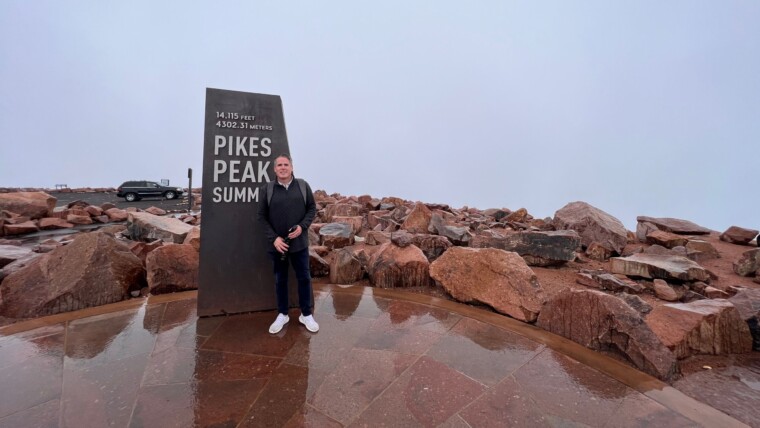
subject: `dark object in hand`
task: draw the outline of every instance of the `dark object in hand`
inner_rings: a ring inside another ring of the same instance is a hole
[[[286,249],[283,253],[281,253],[280,259],[283,263],[286,259],[288,254],[288,250]],[[282,238],[285,244],[290,245],[291,239],[286,234],[286,236]],[[288,235],[291,233],[296,230],[296,226],[292,226],[288,231]]]

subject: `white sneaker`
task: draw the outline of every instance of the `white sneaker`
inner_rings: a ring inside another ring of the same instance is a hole
[[[318,324],[314,319],[312,315],[306,316],[300,315],[299,318],[299,322],[305,326],[309,331],[314,333],[318,332],[319,328]]]
[[[285,314],[278,314],[276,319],[271,325],[269,329],[269,333],[274,334],[278,333],[282,330],[283,326],[289,322],[289,316]]]

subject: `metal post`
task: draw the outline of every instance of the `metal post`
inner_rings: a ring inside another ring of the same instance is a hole
[[[188,168],[188,177],[189,181],[188,190],[188,214],[191,212],[193,204],[192,180],[192,168]]]

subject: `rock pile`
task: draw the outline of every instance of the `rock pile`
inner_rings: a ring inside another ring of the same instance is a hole
[[[760,249],[752,248],[758,231],[734,226],[720,234],[685,220],[639,216],[636,232],[629,232],[617,218],[584,202],[573,202],[558,210],[553,218],[536,219],[525,209],[492,208],[487,210],[407,201],[395,197],[345,196],[316,191],[317,215],[309,230],[311,274],[341,285],[366,280],[375,287],[444,293],[461,302],[486,305],[497,312],[540,327],[601,352],[612,353],[654,376],[667,380],[677,376],[679,361],[695,355],[749,352],[758,342],[759,288],[747,277],[759,281]],[[10,240],[0,242],[0,317],[19,319],[85,307],[126,298],[133,291],[160,293],[197,288],[197,272],[201,216],[164,217],[160,211],[124,212],[112,206],[96,207],[74,202],[64,210],[54,210],[46,195],[32,192],[22,195],[0,194],[1,224],[4,233],[93,222],[127,221],[122,225],[77,237],[67,245],[56,242],[41,243],[37,252],[19,248]]]

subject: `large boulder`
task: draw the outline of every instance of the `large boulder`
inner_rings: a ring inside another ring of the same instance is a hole
[[[736,308],[739,312],[740,317],[746,321],[753,338],[753,350],[760,350],[760,290],[756,289],[745,289],[740,291],[735,295],[728,299]]]
[[[314,248],[315,247],[309,247],[309,260],[310,272],[313,277],[324,277],[329,275],[330,271],[330,266],[328,262],[322,258]]]
[[[319,230],[320,244],[329,248],[332,249],[342,248],[354,244],[354,235],[352,227],[350,224],[342,223],[329,223],[322,226]]]
[[[197,250],[195,251],[200,251],[201,231],[200,227],[194,226],[186,236],[182,244],[188,244],[192,246]]]
[[[60,247],[33,260],[26,266],[8,276],[0,285],[0,294],[2,298],[0,305],[0,316],[11,318],[25,318],[49,315],[117,302],[127,298],[129,290],[140,288],[144,282],[144,272],[141,261],[124,245],[106,233],[93,232],[79,235],[70,244]]]
[[[518,254],[494,248],[477,249],[473,248],[452,247],[430,265],[430,276],[444,287],[456,300],[467,303],[472,302],[479,302],[490,306],[499,312],[529,323],[535,321],[545,300],[545,294],[535,274]]]
[[[428,229],[429,232],[448,238],[454,245],[467,246],[472,237],[472,234],[467,227],[451,225],[446,223],[444,217],[438,212],[434,212],[431,217],[431,220]]]
[[[54,210],[57,199],[49,194],[42,192],[13,192],[11,193],[4,193],[0,194],[0,211],[5,210],[18,214],[22,216],[27,216],[32,219],[37,219],[50,216]]]
[[[639,369],[663,380],[668,380],[675,374],[676,360],[672,352],[664,346],[644,321],[639,311],[635,310],[620,298],[595,290],[576,290],[566,289],[549,300],[542,310],[537,321],[537,326],[594,350],[611,352],[622,356]]]
[[[411,233],[427,233],[432,216],[432,212],[421,202],[417,202],[414,207],[400,226],[400,228],[406,230]]]
[[[193,227],[175,218],[163,217],[143,212],[131,212],[128,216],[127,228],[130,236],[133,240],[149,242],[158,239],[168,243],[182,244],[186,237]]]
[[[756,248],[744,252],[739,260],[733,263],[733,269],[736,274],[742,276],[753,276],[760,268],[760,248]]]
[[[198,251],[190,244],[176,244],[174,245],[164,245],[150,252],[146,258],[147,281],[151,294],[158,294],[198,289],[198,276],[199,256]]]
[[[757,230],[744,228],[736,226],[731,226],[725,231],[720,235],[720,239],[727,242],[742,245],[748,245],[760,232]]]
[[[671,218],[656,218],[645,216],[637,216],[637,223],[647,223],[657,228],[657,229],[677,234],[694,235],[708,234],[712,231],[687,220]]]
[[[731,302],[722,300],[700,300],[688,303],[667,304],[654,308],[646,318],[646,323],[668,348],[672,350],[679,360],[693,355],[704,354],[720,355],[751,352],[752,346],[752,338],[748,325]]]
[[[610,259],[612,272],[625,275],[647,278],[658,278],[667,280],[690,281],[707,281],[709,277],[708,271],[693,261],[685,257],[672,255],[638,253],[627,257],[618,257]]]
[[[558,230],[574,230],[580,235],[582,246],[587,247],[593,242],[597,242],[620,254],[627,243],[627,231],[620,220],[605,212],[585,202],[571,202],[559,210],[554,214],[553,225]]]
[[[524,231],[501,235],[494,234],[488,235],[476,235],[470,242],[470,247],[481,248],[496,248],[517,253],[524,258],[529,266],[549,266],[563,264],[576,258],[575,250],[581,246],[581,238],[575,230],[562,230],[560,231]]]
[[[361,261],[355,255],[352,249],[347,247],[336,251],[333,259],[330,265],[329,270],[330,282],[336,284],[352,284],[359,280],[363,277],[363,273]]]
[[[423,234],[415,234],[412,239],[412,244],[421,249],[426,257],[431,262],[435,260],[443,254],[448,248],[452,247],[451,241],[445,237],[437,235]]]
[[[326,207],[324,211],[324,220],[328,223],[333,222],[333,216],[339,216],[348,217],[359,216],[361,215],[362,207],[360,204],[348,203],[335,203],[337,204],[332,204]]]
[[[362,228],[363,216],[333,216],[332,221],[335,223],[344,223],[350,225],[354,234],[358,234]]]
[[[396,288],[426,286],[430,284],[429,268],[430,264],[420,249],[413,245],[401,248],[391,243],[384,243],[376,250],[369,259],[367,268],[370,282],[373,286],[381,288]]]

